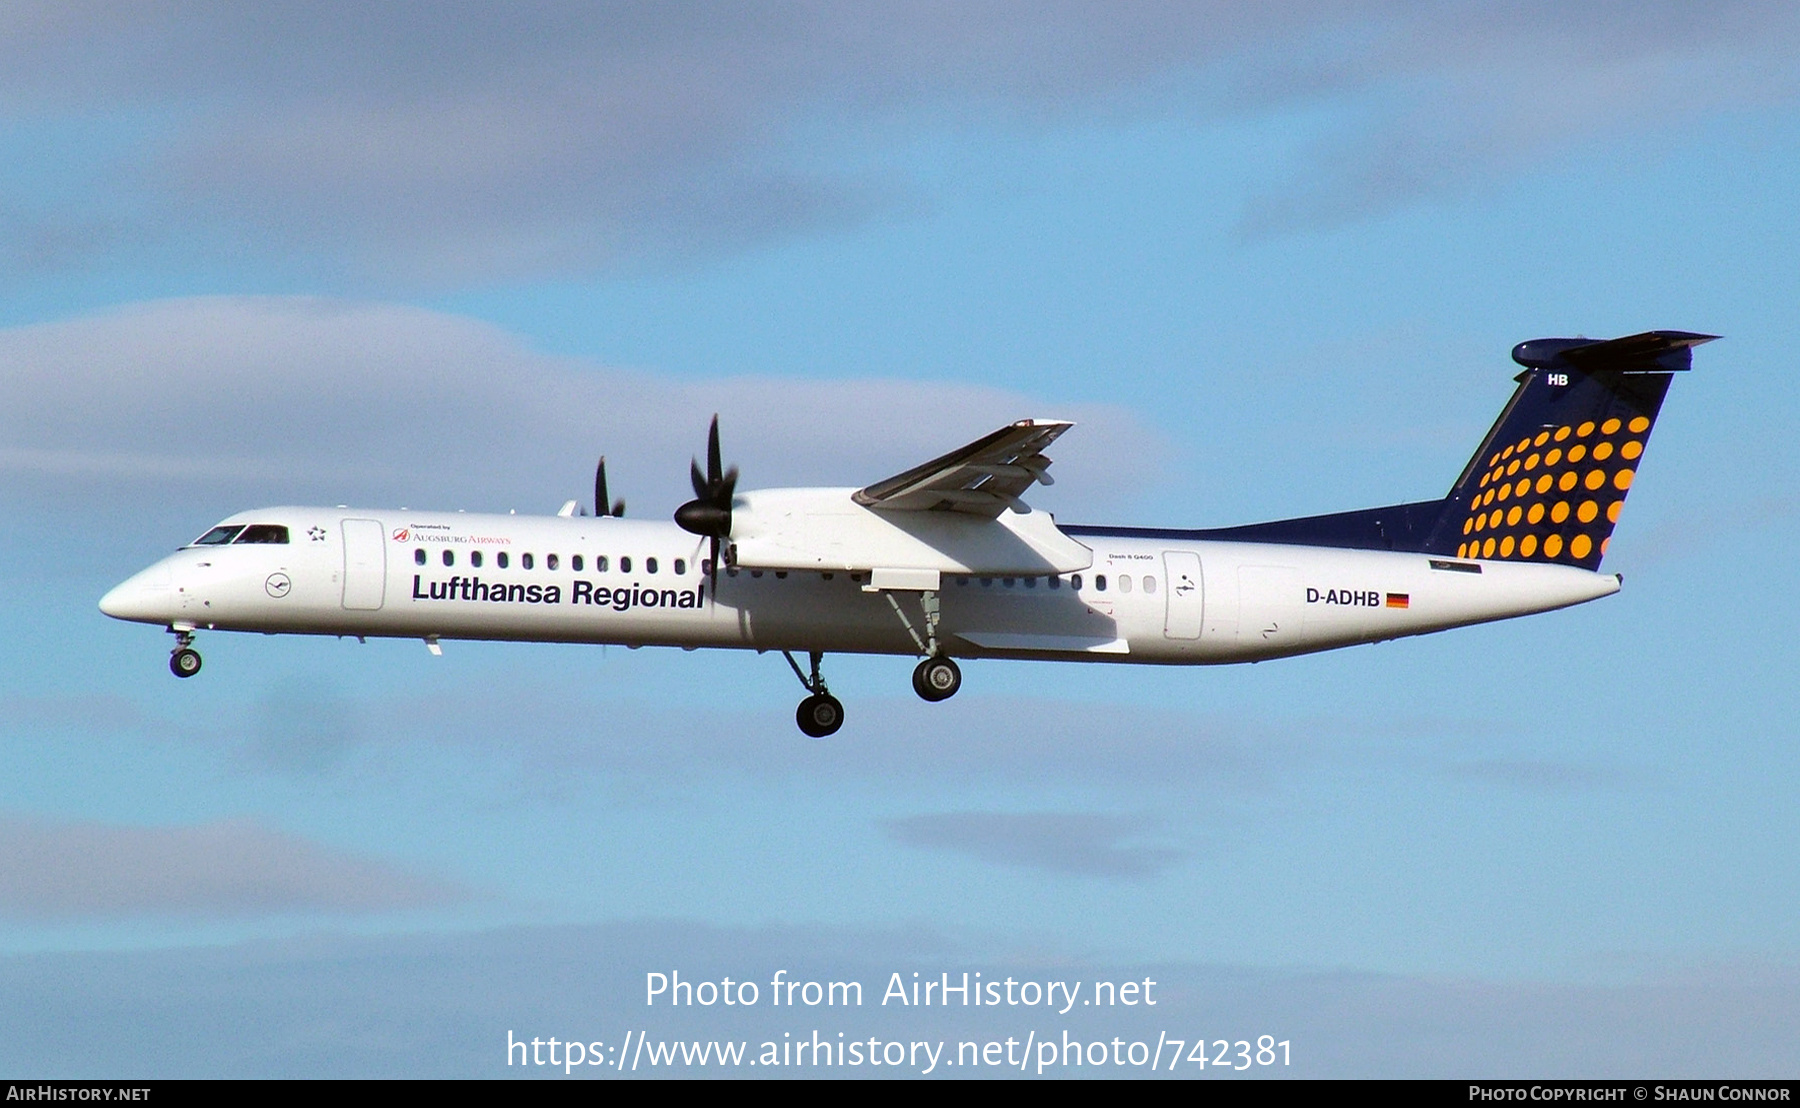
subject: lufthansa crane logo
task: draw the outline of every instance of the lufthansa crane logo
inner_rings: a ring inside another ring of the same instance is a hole
[[[285,597],[291,591],[291,580],[286,574],[278,572],[269,576],[265,582],[265,591],[273,598],[279,599]]]

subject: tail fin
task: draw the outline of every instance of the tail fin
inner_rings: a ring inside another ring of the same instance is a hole
[[[1692,348],[1718,336],[1658,330],[1613,340],[1541,339],[1518,344],[1512,358],[1525,367],[1515,393],[1447,496],[1426,546],[1429,551],[1471,558],[1551,562],[1596,569],[1606,549],[1674,372],[1691,368]]]

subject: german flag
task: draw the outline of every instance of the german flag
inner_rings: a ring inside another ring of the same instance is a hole
[[[1386,594],[1385,607],[1393,609],[1409,609],[1409,594],[1403,593],[1390,593]]]

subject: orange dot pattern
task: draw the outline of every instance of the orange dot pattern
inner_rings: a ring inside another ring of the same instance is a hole
[[[1458,556],[1469,558],[1585,562],[1605,552],[1652,421],[1641,415],[1626,420],[1616,417],[1545,430],[1494,450],[1476,487],[1460,532],[1468,539],[1458,547]]]

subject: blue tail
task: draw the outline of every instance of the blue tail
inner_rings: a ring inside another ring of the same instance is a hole
[[[1514,394],[1445,499],[1199,532],[1198,537],[1347,548],[1394,550],[1468,559],[1550,562],[1596,569],[1602,559],[1674,373],[1691,369],[1692,348],[1718,336],[1659,330],[1612,340],[1540,339],[1518,344],[1512,358],[1524,367]]]

